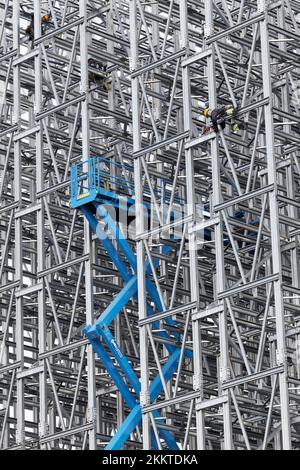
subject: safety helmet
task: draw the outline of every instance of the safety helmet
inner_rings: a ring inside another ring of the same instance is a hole
[[[203,111],[203,115],[206,117],[209,117],[209,109],[207,106]]]

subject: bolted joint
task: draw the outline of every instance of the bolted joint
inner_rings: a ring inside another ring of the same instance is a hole
[[[147,392],[140,392],[140,403],[141,407],[146,407],[146,406],[150,405],[150,395],[149,391],[145,391]]]
[[[17,113],[15,112],[13,112],[12,123],[14,125],[19,125],[19,117]]]
[[[203,387],[204,383],[202,374],[198,373],[200,374],[194,374],[193,377],[193,388],[195,391],[199,391],[203,390]]]
[[[220,367],[220,382],[223,383],[230,380],[230,368],[228,367]]]
[[[81,80],[79,85],[80,93],[83,94],[87,94],[89,90],[89,82],[87,81],[86,85],[84,88],[83,81]]]
[[[129,71],[132,72],[133,72],[134,68],[133,67],[133,58],[131,57],[129,57]]]
[[[94,407],[90,408],[88,408],[87,413],[87,422],[90,423],[94,423],[96,420],[96,408]]]
[[[19,445],[23,444],[23,443],[25,439],[25,431],[23,426],[21,429],[17,429],[16,432],[16,444]]]
[[[45,422],[41,422],[43,423],[39,423],[39,428],[38,426],[39,432],[39,437],[41,438],[47,435],[48,433],[49,435],[49,425]]]
[[[286,352],[282,349],[277,349],[276,352],[276,362],[278,366],[283,365],[287,363],[287,356]]]
[[[204,25],[204,38],[206,39],[211,36],[212,32],[211,26],[207,25]]]

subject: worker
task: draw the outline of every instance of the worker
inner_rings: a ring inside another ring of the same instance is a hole
[[[30,13],[30,22],[25,31],[27,33],[26,34],[31,42],[31,47],[33,50],[34,44],[34,13]],[[49,12],[41,17],[42,33],[43,34],[44,34],[46,27],[46,25],[50,22],[51,16],[51,12]]]
[[[242,237],[246,236],[250,238],[255,241],[256,240],[257,240],[259,225],[260,227],[260,220],[259,218],[253,219],[247,222],[246,219],[245,214],[243,210],[238,210],[234,215],[234,219],[239,220],[243,223],[248,225],[248,226],[254,227],[258,230],[252,231],[249,229],[242,227],[237,228],[235,229],[235,233],[242,236]],[[243,248],[243,241],[239,239],[237,242],[239,248]],[[249,254],[254,254],[254,250],[250,251],[249,250]],[[248,242],[245,246],[249,246]]]
[[[237,110],[231,105],[226,105],[215,109],[211,111],[209,107],[209,103],[206,103],[203,111],[203,115],[207,118],[210,118],[212,124],[211,127],[204,127],[203,134],[206,134],[212,130],[217,133],[219,129],[219,125],[223,129],[225,128],[226,122],[236,115]],[[233,132],[237,132],[237,131],[241,130],[241,125],[235,122],[231,125]]]
[[[258,229],[260,224],[260,220],[259,218],[246,222],[245,213],[241,209],[234,214],[233,218],[243,223]],[[246,230],[248,237],[252,239],[252,240],[256,240],[258,235],[257,231],[252,231],[244,227],[236,228],[232,234],[240,235],[245,236]],[[227,228],[224,222],[223,226],[224,234],[223,242],[226,249],[227,249],[231,246],[231,242],[229,237],[227,234]],[[211,229],[205,228],[204,231],[204,241],[212,241]],[[242,246],[242,241],[238,240],[237,243],[239,248],[243,247]],[[254,252],[250,252],[250,254],[252,253]]]
[[[109,90],[110,92],[110,87],[109,83],[107,79],[107,72],[106,74],[107,67],[106,65],[92,58],[91,57],[88,61],[88,66],[94,70],[89,70],[89,80],[99,87],[102,87],[106,94]]]
[[[32,47],[33,49],[34,33],[34,13],[31,13],[30,15],[31,19],[30,23],[27,27],[25,32],[29,39],[32,43]]]
[[[244,223],[252,226],[258,228],[260,223],[260,219],[259,218],[251,220],[252,221],[246,222],[244,211],[240,210],[234,214],[234,218],[238,220],[240,220]],[[256,239],[257,237],[257,231],[252,231],[248,230],[248,236],[253,239]],[[240,228],[236,229],[236,233],[244,233],[244,232],[246,229],[242,227],[243,228]]]

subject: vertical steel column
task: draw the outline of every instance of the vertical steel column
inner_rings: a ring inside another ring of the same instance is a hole
[[[151,449],[150,428],[150,417],[149,413],[143,413],[143,406],[150,404],[149,383],[149,367],[147,330],[146,325],[140,327],[139,333],[140,341],[140,349],[141,385],[140,400],[142,411],[142,420],[143,450]],[[138,285],[138,304],[139,320],[144,320],[147,316],[146,304],[145,261],[145,252],[143,240],[138,240],[136,244],[136,253],[138,269],[137,277]],[[145,229],[143,207],[142,176],[142,164],[140,158],[135,158],[134,163],[134,177],[136,216],[136,235],[143,233]],[[140,124],[140,102],[138,77],[134,77],[131,82],[132,90],[132,113],[133,135],[133,152],[137,152],[141,147]],[[138,40],[137,7],[136,0],[129,0],[130,5],[130,23],[131,71],[138,69]]]
[[[0,366],[7,365],[9,357],[8,350],[7,346],[2,342],[0,349]],[[5,84],[2,80],[0,83],[0,110],[5,109]],[[7,448],[9,445],[9,436],[8,425],[6,424],[4,432],[3,440],[2,444],[3,448]],[[9,397],[9,392],[3,389],[3,394],[5,398],[3,401],[3,408],[7,408],[8,404],[7,398]],[[8,283],[7,275],[3,273],[0,281],[0,285],[4,285]],[[5,18],[5,11],[1,9],[0,12],[0,25],[4,24]],[[3,260],[5,256],[5,246],[3,245],[0,250],[0,259]],[[0,163],[1,167],[5,168],[5,155],[0,155]],[[4,34],[0,41],[0,47],[3,47],[3,51],[5,51],[5,47]],[[0,322],[0,326],[2,327],[2,331],[5,331],[6,325],[6,321],[4,320]],[[4,319],[6,316],[6,310],[1,308],[0,312]],[[0,235],[1,238],[6,236],[6,232],[1,230]],[[3,430],[1,430],[0,437],[1,437]]]
[[[114,71],[112,77],[110,84],[110,89],[108,92],[108,110],[115,114],[116,108],[116,92],[115,88]],[[121,392],[117,392],[117,427],[121,426],[124,420],[124,401]],[[114,0],[109,0],[109,9],[107,13],[107,32],[109,35],[113,35],[115,31],[114,21],[113,14],[113,10]],[[114,319],[115,333],[115,337],[118,344],[122,349],[121,319],[121,316],[119,315]],[[114,42],[111,40],[107,40],[107,51],[113,58],[114,54]],[[112,129],[117,129],[117,124],[114,118],[109,120],[108,126]],[[117,177],[119,170],[115,165],[112,165],[110,170],[111,174]],[[113,162],[116,162],[116,158],[117,150],[114,146],[114,153]],[[114,64],[108,62],[106,67],[109,67]],[[115,282],[118,284],[119,281],[117,277],[113,282]],[[113,242],[116,247],[117,244]]]
[[[45,360],[42,360],[43,370],[39,375],[39,436],[42,437],[47,433],[47,370]],[[39,354],[46,352],[46,317],[45,288],[44,279],[40,279],[41,288],[38,292],[38,342]],[[38,129],[35,135],[36,157],[36,192],[40,193],[44,188],[43,138],[43,129],[42,120],[37,123]],[[37,271],[40,272],[45,269],[45,249],[44,240],[45,232],[43,199],[41,199],[41,209],[37,211],[37,232],[39,235],[37,238]],[[36,115],[42,111],[42,80],[43,74],[42,69],[41,44],[38,47],[38,53],[35,57],[34,71],[35,73],[35,97],[34,114]],[[40,20],[41,16],[40,0],[34,0],[35,28],[35,38],[41,37],[41,24]],[[46,448],[42,444],[41,448]]]
[[[18,217],[15,221],[15,280],[19,282],[16,292],[20,291],[23,285],[22,248],[22,219]],[[17,443],[24,448],[25,428],[24,403],[24,378],[17,378]],[[24,353],[24,345],[23,332],[24,328],[23,315],[23,300],[21,296],[16,298],[16,337],[17,361],[20,361],[20,368],[23,369]],[[21,143],[19,139],[14,143],[14,200],[18,204],[18,208],[22,207],[21,150],[20,147]],[[21,129],[21,94],[20,71],[20,64],[14,65],[13,74],[14,110],[14,123],[17,124],[19,132]],[[13,45],[19,57],[20,51],[20,0],[13,0]]]
[[[89,89],[88,66],[88,44],[87,21],[87,0],[80,0],[80,5],[79,12],[83,22],[80,26],[80,55],[81,77],[81,91],[86,95],[81,107],[82,125],[82,161],[89,159],[90,147],[90,143],[89,134],[90,130],[89,123]],[[89,259],[85,263],[85,280],[86,302],[86,320],[87,324],[92,324],[94,320],[93,293],[92,258],[92,233],[88,221],[84,218],[84,253],[89,255]],[[96,410],[95,368],[95,359],[93,350],[90,344],[87,347],[87,363],[88,385],[88,421],[93,422],[93,428],[88,432],[89,436],[89,449],[93,451],[96,447],[96,418],[95,414]]]
[[[196,399],[196,406],[203,398],[203,364],[200,326],[200,322],[196,321],[192,323],[193,333],[193,341],[194,389],[199,391],[199,398]],[[189,278],[191,297],[191,302],[196,302],[197,306],[199,305],[199,280],[197,250],[197,239],[195,230],[188,234],[189,258]],[[191,149],[185,150],[186,168],[186,200],[187,206],[186,215],[192,217],[192,221],[189,225],[191,229],[196,222],[195,189],[195,184],[193,154]],[[182,71],[183,93],[183,109],[184,131],[189,131],[192,138],[192,114],[190,84],[189,67],[183,67]],[[186,58],[189,54],[189,44],[188,21],[187,7],[186,2],[180,1],[180,23],[181,45],[186,51]],[[204,411],[199,408],[196,412],[197,448],[201,450],[205,449],[205,438]]]
[[[219,379],[221,383],[230,378],[228,343],[228,333],[226,315],[226,307],[224,301],[222,301],[223,306],[223,310],[219,315],[219,331],[220,351],[219,374]],[[224,251],[223,234],[223,222],[220,214],[220,220],[215,227],[215,245],[216,267],[215,292],[214,296],[215,300],[219,292],[225,291]],[[213,208],[222,202],[220,167],[218,136],[211,141],[212,180],[213,189],[211,206]],[[211,109],[215,109],[217,106],[216,81],[215,52],[213,44],[212,51],[207,63],[207,74],[209,98],[209,104]],[[232,449],[233,445],[231,418],[230,395],[228,390],[222,392],[227,398],[227,402],[223,404],[224,446],[226,450]],[[213,0],[205,0],[205,36],[206,38],[212,35],[214,26],[213,15]]]
[[[268,184],[274,184],[274,189],[270,194],[269,202],[270,206],[271,232],[272,255],[273,271],[279,274],[279,280],[274,282],[274,294],[276,323],[277,345],[277,364],[285,366],[283,372],[279,374],[280,399],[282,427],[282,443],[283,449],[288,450],[291,448],[291,437],[289,407],[289,397],[287,379],[287,362],[283,298],[282,293],[282,267],[281,260],[280,227],[277,196],[278,193],[277,184],[276,151],[274,139],[274,131],[272,93],[272,80],[270,66],[270,51],[268,27],[268,18],[267,3],[258,1],[258,9],[264,11],[265,17],[260,23],[261,45],[262,70],[263,74],[263,86],[264,98],[268,98],[269,102],[265,106],[264,110],[265,120],[265,141],[267,157],[268,179]]]

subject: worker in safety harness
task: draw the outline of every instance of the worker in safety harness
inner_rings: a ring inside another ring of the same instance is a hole
[[[211,111],[209,108],[209,103],[206,103],[203,111],[203,115],[207,118],[210,118],[211,122],[211,127],[204,127],[203,134],[207,134],[208,132],[213,131],[217,133],[219,129],[218,125],[223,129],[224,129],[227,121],[231,120],[237,114],[237,109],[232,106],[234,105],[227,105],[216,108]],[[241,125],[235,122],[231,126],[233,132],[237,132],[237,131],[241,130]]]
[[[30,22],[25,31],[27,33],[26,34],[31,42],[31,47],[33,50],[34,44],[34,13],[30,13]],[[46,27],[49,23],[51,18],[51,12],[49,12],[41,17],[42,33],[43,34],[45,33]]]
[[[98,87],[102,87],[102,88],[106,93],[111,89],[107,78],[107,74],[106,72],[107,68],[106,64],[104,64],[92,58],[91,57],[88,61],[89,71],[89,81],[93,83]]]

